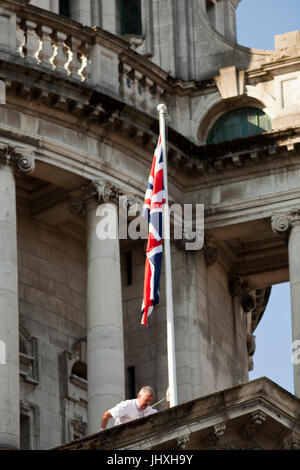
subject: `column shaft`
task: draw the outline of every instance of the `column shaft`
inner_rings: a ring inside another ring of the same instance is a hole
[[[0,263],[0,339],[1,345],[0,376],[0,447],[9,448],[19,448],[20,443],[19,404],[19,335],[18,300],[18,277],[17,254],[16,215],[16,206],[15,183],[13,169],[7,165],[1,165],[0,170]]]
[[[300,225],[295,225],[291,230],[288,247],[289,261],[290,286],[291,292],[292,323],[292,341],[300,340]],[[300,397],[300,364],[294,364],[294,379],[295,395]]]
[[[119,242],[118,238],[101,240],[96,236],[97,225],[100,219],[96,214],[98,204],[94,201],[89,201],[87,209],[87,337],[88,361],[88,432],[93,433],[99,430],[102,413],[124,399],[125,389],[122,303]],[[117,225],[118,212],[115,206],[114,220]]]

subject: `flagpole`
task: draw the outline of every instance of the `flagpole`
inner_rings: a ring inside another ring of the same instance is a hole
[[[165,104],[160,104],[156,107],[159,113],[159,120],[161,143],[163,154],[163,175],[165,195],[166,202],[163,206],[164,245],[165,261],[166,296],[167,333],[168,372],[170,396],[170,407],[176,406],[178,402],[177,397],[176,360],[175,355],[174,318],[173,307],[172,277],[171,260],[170,237],[170,218],[168,202],[168,188],[167,165],[167,157],[166,142],[165,125],[167,114],[167,108]]]

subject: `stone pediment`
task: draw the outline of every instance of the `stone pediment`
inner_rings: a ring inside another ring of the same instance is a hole
[[[56,448],[63,450],[86,450],[90,449],[99,450],[193,450],[216,449],[255,450],[300,449],[300,399],[285,390],[267,378],[263,377],[187,402],[145,418],[108,429],[104,432],[93,434]]]

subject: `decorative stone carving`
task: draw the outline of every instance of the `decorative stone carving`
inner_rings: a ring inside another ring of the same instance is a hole
[[[217,262],[218,254],[217,242],[216,241],[209,233],[205,233],[204,248],[203,246],[205,262],[207,266],[212,266]]]
[[[89,200],[93,199],[100,203],[103,202],[105,203],[110,202],[118,202],[119,198],[122,194],[120,189],[116,186],[108,182],[101,178],[93,180],[90,184],[81,186],[81,194],[77,196],[71,197],[69,200],[69,209],[71,213],[76,214],[81,213],[84,208],[86,204]]]
[[[27,383],[35,386],[39,384],[38,354],[37,345],[37,339],[31,336],[28,332],[24,327],[20,326],[19,339],[19,365],[20,363],[19,372],[21,377],[23,381]]]
[[[254,364],[253,366],[253,361],[252,356],[254,355],[256,347],[255,342],[255,336],[248,332],[247,335],[247,344],[248,362],[248,371],[253,370]]]
[[[289,213],[284,213],[274,214],[271,219],[271,224],[273,232],[278,235],[287,235],[292,227],[300,224],[300,209],[296,208],[292,208]]]
[[[300,439],[299,435],[292,432],[285,437],[282,443],[282,448],[285,450],[300,450]]]
[[[75,413],[73,418],[70,419],[69,424],[69,435],[72,436],[72,440],[73,440],[77,439],[86,435],[87,431],[87,423],[83,421],[83,420],[82,416]]]
[[[206,436],[201,442],[201,447],[206,448],[214,448],[219,442],[224,435],[224,434],[226,430],[226,424],[222,423],[223,424],[219,424],[212,427]]]
[[[236,296],[240,298],[241,305],[246,316],[247,316],[246,327],[246,342],[248,357],[248,370],[253,370],[253,357],[255,350],[255,337],[252,333],[252,321],[253,313],[256,309],[257,305],[260,307],[260,302],[258,305],[258,299],[259,301],[262,295],[261,290],[252,289],[246,279],[241,276],[235,275],[230,278],[229,283],[229,289],[233,297]]]
[[[13,146],[0,143],[0,161],[14,166],[20,173],[27,174],[32,174],[35,168],[35,161],[33,153],[30,150],[18,148]]]
[[[87,419],[87,348],[86,337],[84,337],[74,343],[71,351],[65,351],[61,354],[59,359],[60,377],[60,383],[62,406],[63,434],[64,441],[69,441],[81,437],[85,434],[87,427],[86,423]]]
[[[224,424],[214,425],[214,433],[216,437],[217,441],[219,441],[224,434],[226,429],[226,425]]]
[[[190,435],[185,435],[187,436],[183,436],[177,439],[177,444],[176,448],[179,450],[184,450],[188,444],[190,439]]]
[[[25,174],[30,174],[34,171],[35,167],[35,164],[34,159],[31,155],[23,156],[25,155],[20,155],[17,160],[16,164],[16,168],[20,171]]]
[[[73,197],[69,199],[68,203],[69,211],[73,214],[77,214],[81,213],[84,208],[84,200],[80,197]]]
[[[239,296],[241,299],[241,304],[245,313],[251,312],[255,309],[256,305],[256,291],[249,286],[247,280],[241,276],[235,275],[230,278],[229,283],[229,289],[232,296]]]
[[[265,422],[267,418],[267,415],[263,412],[260,410],[259,410],[252,412],[248,420],[242,428],[241,431],[242,433],[242,437],[247,440],[253,440],[254,436],[258,433],[259,429]]]

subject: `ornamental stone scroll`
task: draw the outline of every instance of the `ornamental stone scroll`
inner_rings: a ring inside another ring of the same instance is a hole
[[[4,145],[0,142],[0,162],[11,165],[18,171],[23,174],[29,175],[32,174],[35,169],[35,160],[33,152],[28,149],[24,149],[9,145]]]
[[[289,212],[286,213],[282,213],[274,214],[271,219],[271,224],[273,232],[277,235],[285,235],[289,234],[290,229],[296,225],[300,225],[300,209],[296,208],[292,208]]]
[[[116,186],[107,181],[102,178],[99,178],[94,180],[89,184],[81,186],[81,193],[77,196],[71,197],[69,200],[69,209],[72,214],[80,214],[85,207],[88,201],[94,200],[100,203],[114,202],[118,202],[121,195],[120,189]]]

